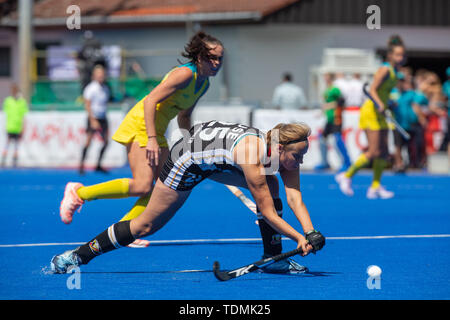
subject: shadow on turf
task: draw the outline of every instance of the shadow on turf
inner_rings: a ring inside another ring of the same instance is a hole
[[[212,273],[212,270],[165,270],[161,271],[162,270],[158,271],[96,271],[80,272],[86,274],[162,274],[183,273]],[[284,276],[291,276],[314,277],[328,277],[342,273],[338,272],[314,271],[309,271],[305,273],[295,274],[282,274],[259,272],[255,272],[255,274],[267,274],[279,276],[283,277]]]
[[[340,272],[333,272],[315,271],[309,271],[303,275],[306,275],[304,276],[319,277],[326,277],[339,274],[343,274]]]

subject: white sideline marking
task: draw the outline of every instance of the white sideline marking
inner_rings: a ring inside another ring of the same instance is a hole
[[[259,238],[232,238],[228,239],[198,239],[176,240],[157,240],[151,241],[150,245],[167,245],[174,244],[174,245],[181,244],[203,244],[201,243],[210,244],[229,243],[252,242],[259,242],[263,241]],[[337,237],[326,237],[326,240],[367,240],[390,239],[403,239],[426,238],[450,238],[450,234],[435,234],[433,235],[396,235],[374,236],[359,236]],[[63,242],[61,243],[42,243],[20,244],[8,244],[0,245],[0,248],[17,247],[29,247],[50,246],[73,245],[82,245],[86,242]],[[287,238],[283,238],[283,240],[291,240]]]

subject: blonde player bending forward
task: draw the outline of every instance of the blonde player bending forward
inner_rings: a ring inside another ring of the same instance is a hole
[[[70,250],[54,257],[51,262],[52,270],[57,273],[65,273],[71,267],[86,264],[97,256],[132,243],[136,238],[151,235],[160,229],[171,219],[184,203],[195,186],[207,178],[221,183],[249,189],[257,205],[260,216],[259,224],[262,229],[265,256],[275,255],[281,253],[281,234],[297,242],[297,247],[302,249],[303,255],[320,250],[325,245],[325,238],[314,228],[300,191],[299,167],[308,148],[309,127],[303,124],[278,124],[265,135],[257,129],[243,125],[211,121],[195,125],[186,136],[175,143],[157,181],[151,198],[143,213],[134,219],[116,223],[90,241],[74,250]],[[282,204],[279,194],[276,172],[278,170],[285,186],[288,204],[301,224],[305,237],[281,218]],[[274,267],[276,272],[280,272],[284,267],[287,271],[298,268],[301,273],[307,269],[292,261],[283,260],[266,267]]]

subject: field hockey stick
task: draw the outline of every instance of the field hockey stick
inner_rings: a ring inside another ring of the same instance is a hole
[[[406,140],[410,140],[410,136],[406,131],[405,129],[401,127],[399,123],[396,121],[392,115],[391,111],[388,109],[384,109],[384,114],[388,121],[394,124],[397,130]],[[372,101],[377,109],[380,110],[380,106],[378,104],[368,91],[367,89],[368,83],[366,82],[363,86],[363,91],[366,96]]]
[[[220,270],[220,263],[217,261],[214,262],[213,267],[213,271],[216,278],[221,281],[227,281],[244,275],[264,267],[276,262],[293,256],[302,253],[302,249],[298,248],[291,251],[257,261],[245,266],[229,271],[224,271]]]
[[[257,210],[256,205],[254,202],[244,195],[240,189],[234,186],[228,185],[225,186],[238,198],[238,199],[242,201],[244,205],[248,207],[254,214],[257,214]]]

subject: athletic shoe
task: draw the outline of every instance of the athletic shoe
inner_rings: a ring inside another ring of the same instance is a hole
[[[109,171],[99,165],[98,165],[95,170],[97,172],[105,173],[105,174],[109,173]]]
[[[54,273],[63,274],[68,272],[71,268],[80,266],[81,264],[81,260],[79,256],[75,253],[73,252],[76,250],[68,250],[61,254],[53,257],[50,264],[51,268],[51,269]]]
[[[354,194],[354,192],[351,186],[351,179],[347,177],[346,178],[345,172],[343,172],[335,176],[335,179],[338,184],[341,191],[343,193],[347,196],[353,196]]]
[[[308,272],[308,268],[299,264],[293,260],[291,259],[285,259],[273,263],[265,267],[261,268],[262,271],[266,273],[288,274],[298,274]],[[266,258],[268,257],[263,257]]]
[[[64,223],[69,224],[72,222],[72,218],[77,208],[80,213],[81,207],[85,202],[78,196],[76,192],[79,188],[83,186],[81,183],[76,183],[70,182],[66,185],[63,199],[60,206],[60,213],[61,219]]]
[[[150,245],[150,241],[142,239],[136,239],[136,240],[127,246],[127,247],[134,248],[145,248],[149,246]]]
[[[369,188],[366,195],[368,199],[389,199],[394,197],[394,192],[389,191],[385,189],[381,186],[380,186],[376,188],[371,187]]]

